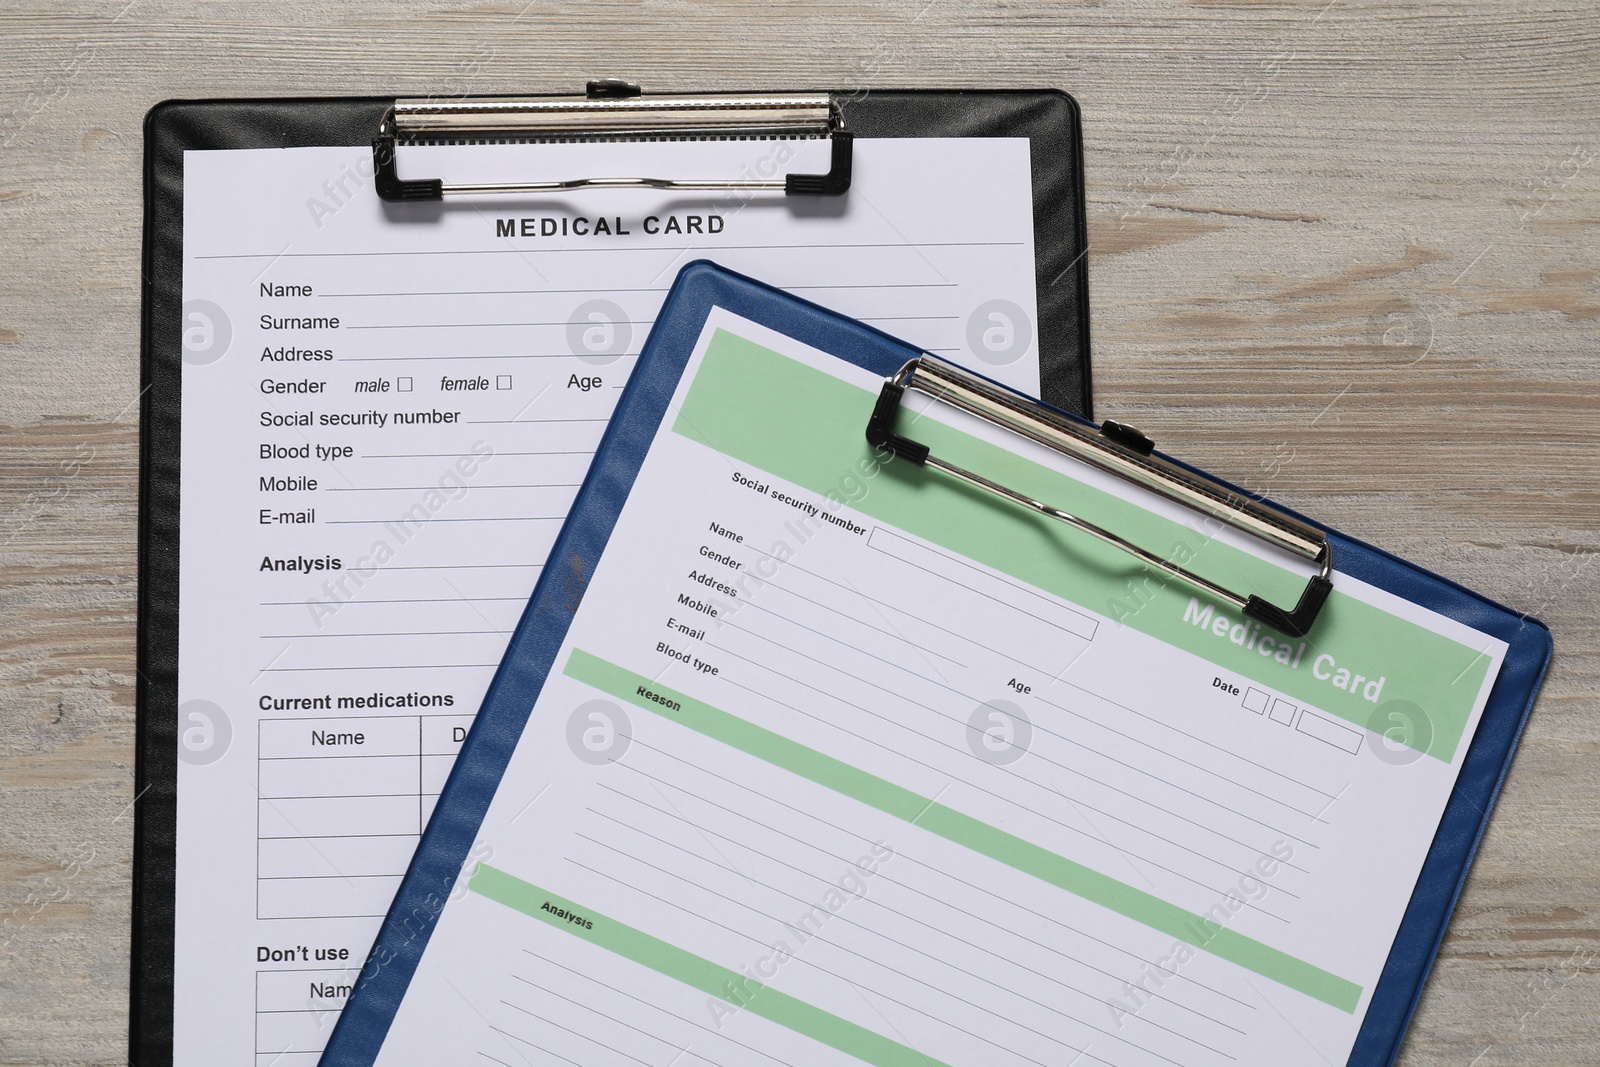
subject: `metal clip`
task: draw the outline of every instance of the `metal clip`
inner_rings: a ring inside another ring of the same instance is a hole
[[[645,97],[637,86],[617,79],[591,81],[583,97],[475,98],[448,101],[397,100],[382,119],[373,146],[377,195],[385,201],[436,201],[445,196],[548,193],[590,188],[735,191],[782,191],[787,195],[840,196],[850,188],[854,146],[840,109],[828,94],[667,94]],[[830,170],[825,174],[793,174],[767,179],[673,179],[646,177],[576,178],[552,181],[449,185],[438,179],[403,179],[397,174],[396,145],[481,138],[531,140],[693,139],[707,137],[783,137],[828,138],[831,142]]]
[[[1309,632],[1332,589],[1332,547],[1323,531],[1152,453],[1154,444],[1129,426],[1108,422],[1097,430],[929,355],[925,355],[911,361],[883,386],[865,431],[869,444],[920,466],[926,466],[1091,535],[1234,606],[1247,616],[1297,638]],[[1256,595],[1237,593],[1162,557],[1101,526],[932,455],[928,447],[896,432],[895,422],[905,390],[917,390],[1063,454],[1130,481],[1319,565],[1320,573],[1310,578],[1294,609],[1284,609]]]

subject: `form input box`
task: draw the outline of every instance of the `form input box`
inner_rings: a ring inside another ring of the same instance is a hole
[[[258,869],[260,878],[319,878],[385,875],[403,875],[415,851],[418,837],[412,834],[364,837],[274,838],[260,840],[258,848]]]
[[[1363,740],[1363,733],[1307,710],[1302,713],[1296,727],[1301,732],[1352,754],[1358,754]]]
[[[348,796],[388,796],[418,792],[421,772],[419,757],[414,755],[357,756],[261,760],[259,772],[259,796],[264,799],[333,797]]]
[[[328,878],[263,879],[258,882],[257,917],[262,919],[297,918],[382,917],[387,911],[401,880],[401,875],[388,876],[355,876]]]
[[[259,801],[258,836],[263,839],[280,837],[379,836],[420,832],[419,798],[414,788],[410,794],[385,797],[265,798]]]

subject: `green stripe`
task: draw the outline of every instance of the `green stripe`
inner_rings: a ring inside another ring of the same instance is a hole
[[[925,470],[896,462],[880,468],[863,435],[877,395],[721,329],[714,335],[673,429],[734,459],[946,548],[1365,728],[1381,713],[1380,732],[1392,726],[1383,704],[1406,699],[1424,710],[1427,719],[1398,741],[1452,763],[1490,663],[1481,646],[1471,648],[1343,593],[1336,586],[1295,666],[1261,654],[1263,636],[1276,652],[1276,631],[1246,626],[1233,609],[1085,534],[1003,505]],[[1129,537],[1155,553],[1229,587],[1293,606],[1305,580],[1258,557],[940,422],[902,417],[901,428],[945,459]],[[1332,684],[1337,669],[1384,682],[1368,701],[1365,680],[1352,692]],[[1225,618],[1220,636],[1210,627]],[[1198,610],[1185,621],[1192,598]],[[1209,625],[1195,624],[1202,610]]]
[[[753,1013],[877,1067],[948,1067],[943,1063],[878,1034],[623,923],[480,862],[469,881],[469,890],[555,927],[727,1003]],[[578,925],[543,908],[545,904],[590,921],[592,928]]]
[[[575,648],[565,669],[567,675],[686,727],[942,837],[1344,1011],[1353,1014],[1363,991],[1359,985],[955,810],[599,658]]]

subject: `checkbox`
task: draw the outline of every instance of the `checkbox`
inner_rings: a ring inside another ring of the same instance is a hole
[[[1273,702],[1270,717],[1274,721],[1284,725],[1292,725],[1298,706],[1282,699],[1278,699]]]
[[[1265,711],[1269,701],[1268,694],[1251,686],[1246,692],[1242,700],[1243,707],[1247,710],[1259,714]]]
[[[512,376],[508,374],[497,375],[496,382],[496,386],[497,390],[508,390],[512,389]]]
[[[396,388],[397,392],[409,392],[413,391],[413,378],[408,376],[396,378]]]

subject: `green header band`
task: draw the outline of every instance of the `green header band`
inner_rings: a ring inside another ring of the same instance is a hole
[[[469,890],[707,994],[730,1007],[707,1013],[708,1024],[714,1025],[743,1009],[877,1067],[949,1067],[942,1062],[736,972],[480,862],[468,882]]]
[[[718,329],[672,429],[719,452],[1186,651],[1217,665],[1449,763],[1453,760],[1490,664],[1489,655],[1341,593],[1336,587],[1307,640],[1291,640],[1092,536],[970,490],[934,472],[902,462],[882,462],[865,442],[864,429],[878,396],[729,332]],[[1305,586],[1304,578],[1214,538],[1218,521],[1196,514],[1200,529],[1191,528],[939,422],[905,416],[901,425],[940,458],[982,474],[1038,500],[1058,504],[1220,584],[1292,607]],[[1390,729],[1395,720],[1408,723],[1403,737]]]
[[[1353,1014],[1363,992],[1360,986],[1226,927],[871,774],[576,648],[564,669],[567,676],[904,821],[1344,1011]]]

